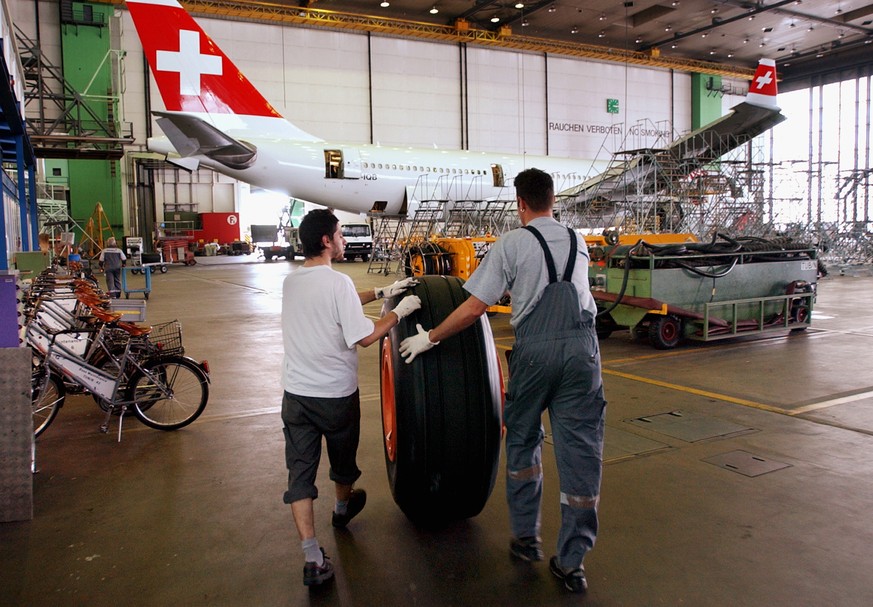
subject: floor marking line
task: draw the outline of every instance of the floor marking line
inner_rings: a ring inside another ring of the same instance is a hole
[[[792,411],[792,415],[796,415],[809,412],[849,403],[873,397],[873,390],[865,392],[811,404]]]
[[[792,416],[793,412],[777,407],[713,392],[697,389],[621,372],[607,369],[603,369],[601,373],[615,376],[634,381],[651,384],[657,386],[715,399],[761,410]]]

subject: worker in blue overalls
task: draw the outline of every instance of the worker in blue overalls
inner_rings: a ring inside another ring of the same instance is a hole
[[[509,380],[505,406],[507,473],[507,494],[513,538],[510,543],[510,554],[524,561],[542,561],[540,513],[543,481],[542,446],[544,435],[541,413],[548,408],[560,483],[561,526],[557,543],[557,553],[550,561],[550,570],[571,592],[585,592],[587,585],[582,560],[594,544],[598,527],[597,510],[601,479],[605,406],[600,363],[600,354],[594,324],[597,309],[588,284],[588,256],[585,242],[553,218],[554,186],[550,175],[538,169],[526,169],[515,178],[517,209],[523,228],[510,231],[496,241],[463,288],[471,295],[438,326],[428,331],[418,325],[418,333],[402,341],[400,351],[407,363],[447,338],[470,326],[508,291],[512,301],[511,321],[516,339],[509,365]]]

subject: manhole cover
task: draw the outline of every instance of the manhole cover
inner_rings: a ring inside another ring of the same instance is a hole
[[[790,465],[785,463],[774,460],[770,460],[741,450],[734,451],[703,459],[703,461],[749,477],[756,477],[773,471],[790,467]]]
[[[702,440],[736,434],[753,430],[752,428],[736,424],[722,419],[677,411],[627,420],[628,423],[689,442],[694,442]]]

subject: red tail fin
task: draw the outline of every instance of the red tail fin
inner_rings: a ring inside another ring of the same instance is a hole
[[[127,0],[127,5],[167,110],[178,111],[234,114],[269,117],[281,117],[279,113],[272,107],[176,0]]]
[[[777,81],[775,65],[775,61],[771,59],[762,58],[752,79],[749,86],[749,91],[746,100],[750,104],[775,108],[778,107],[776,102],[777,90]]]

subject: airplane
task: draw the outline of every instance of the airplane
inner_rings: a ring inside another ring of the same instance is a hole
[[[510,182],[520,170],[535,166],[553,175],[557,183],[581,184],[606,167],[607,162],[543,156],[331,143],[305,132],[281,116],[176,0],[125,0],[167,111],[152,111],[166,137],[148,138],[148,149],[166,155],[167,160],[192,172],[201,165],[240,181],[301,200],[352,213],[378,211],[388,214],[406,214],[424,200],[516,200]],[[783,118],[776,103],[776,74],[773,60],[761,59],[745,100],[736,108],[752,108],[769,123],[775,115]],[[720,133],[750,128],[747,112],[734,112],[716,121]],[[704,135],[684,139],[683,153],[696,154],[695,142],[712,141]],[[761,132],[769,127],[751,126]]]

